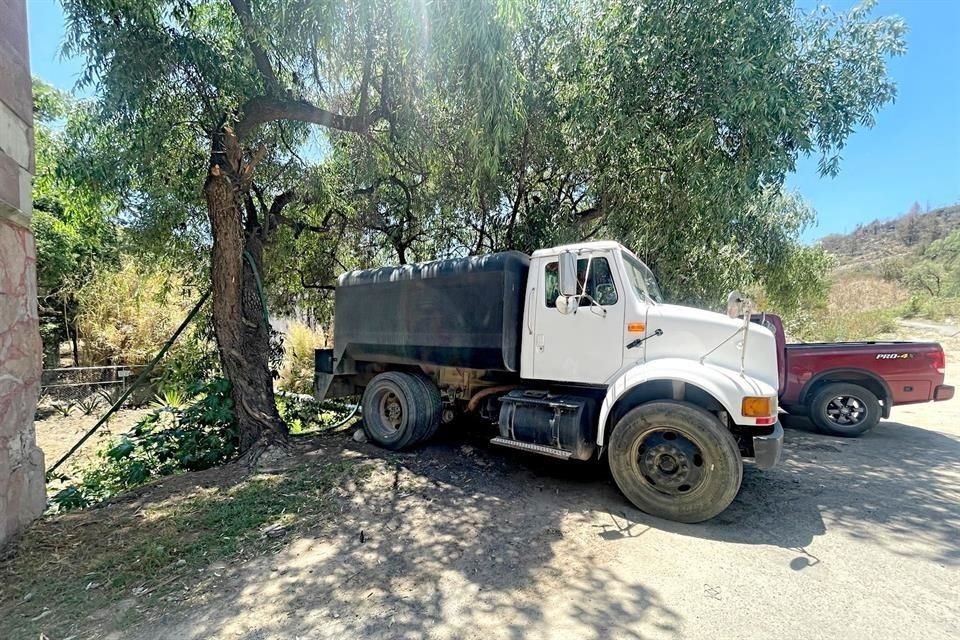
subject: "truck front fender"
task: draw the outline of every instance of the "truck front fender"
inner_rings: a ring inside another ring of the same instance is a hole
[[[679,358],[665,358],[637,365],[623,373],[609,385],[599,413],[597,445],[603,446],[608,428],[608,422],[620,402],[630,402],[632,393],[648,383],[659,382],[679,382],[697,387],[710,396],[728,414],[735,424],[749,424],[750,420],[741,414],[741,401],[744,396],[776,396],[777,392],[770,385],[726,368]]]

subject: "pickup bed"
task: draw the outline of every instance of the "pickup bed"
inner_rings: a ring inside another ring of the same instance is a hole
[[[945,370],[945,355],[941,345],[931,342],[859,342],[786,344],[781,318],[766,313],[752,319],[774,331],[778,343],[779,395],[781,407],[789,413],[807,415],[820,430],[833,435],[855,437],[874,427],[880,419],[890,417],[892,406],[946,400],[954,397],[954,387],[944,384]]]

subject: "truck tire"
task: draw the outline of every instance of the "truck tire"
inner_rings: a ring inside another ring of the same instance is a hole
[[[417,381],[419,388],[418,400],[420,411],[423,416],[421,430],[416,437],[416,442],[425,442],[430,440],[436,433],[441,423],[443,405],[439,389],[432,379],[423,374],[413,374],[413,378]]]
[[[416,376],[410,373],[390,371],[376,375],[365,389],[361,400],[364,430],[371,441],[389,450],[401,450],[413,445],[426,430],[426,419],[422,387]]]
[[[857,437],[877,425],[881,416],[881,406],[875,394],[862,386],[850,383],[831,383],[819,389],[813,394],[808,406],[809,417],[822,433],[843,437]]]
[[[669,520],[687,523],[702,522],[715,516],[728,507],[739,491],[743,472],[739,449],[732,435],[717,418],[702,408],[676,401],[655,401],[636,407],[618,421],[609,442],[608,459],[614,480],[621,491],[637,508],[649,514]]]

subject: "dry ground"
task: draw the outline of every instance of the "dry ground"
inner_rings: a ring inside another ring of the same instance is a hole
[[[95,425],[107,407],[101,407],[91,415],[84,415],[78,410],[74,409],[69,416],[64,416],[56,412],[48,403],[38,408],[35,424],[38,444],[44,452],[46,466],[50,467],[65,453],[91,428]],[[93,463],[98,450],[112,437],[126,432],[151,411],[148,409],[122,409],[111,417],[107,425],[98,430],[66,464],[64,471],[73,471]]]
[[[285,638],[574,638],[578,639],[705,638],[960,638],[960,398],[949,402],[894,409],[893,418],[858,440],[845,440],[815,434],[804,420],[788,419],[784,464],[766,473],[748,467],[740,495],[727,511],[704,525],[681,525],[652,518],[634,509],[619,495],[603,468],[555,463],[487,446],[483,434],[450,433],[420,452],[395,455],[351,440],[347,431],[319,439],[311,463],[321,468],[343,461],[368,465],[364,479],[344,481],[327,511],[308,515],[280,541],[191,568],[189,575],[164,566],[148,589],[129,585],[109,604],[81,601],[78,609],[51,610],[43,620],[28,623],[41,610],[36,603],[13,603],[5,612],[2,637],[35,638],[38,627],[52,638]],[[126,526],[170,501],[217,494],[238,481],[230,468],[176,478],[105,507],[39,523],[37,531],[90,529],[96,538],[118,523]],[[950,348],[948,375],[960,386],[960,345],[941,338]]]

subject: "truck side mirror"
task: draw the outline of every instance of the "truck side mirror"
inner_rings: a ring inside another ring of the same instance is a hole
[[[559,255],[559,262],[558,266],[559,276],[559,291],[560,295],[569,297],[578,295],[577,268],[577,256],[572,252],[564,252]]]
[[[559,295],[556,300],[556,308],[563,316],[574,312],[578,306],[578,299],[574,296],[569,296]]]

